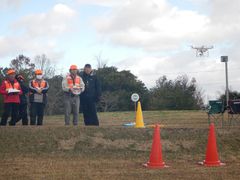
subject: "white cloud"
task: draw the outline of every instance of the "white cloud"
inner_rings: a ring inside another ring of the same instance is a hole
[[[102,6],[111,7],[119,4],[123,2],[115,0],[75,0],[78,2],[76,3],[83,4],[94,5],[98,6]]]
[[[240,1],[236,0],[230,2],[226,0],[201,1],[201,5],[206,9],[202,13],[198,11],[181,9],[171,4],[166,0],[151,0],[147,1],[143,0],[123,0],[122,3],[112,7],[111,12],[105,14],[101,17],[96,17],[94,24],[100,36],[101,36],[113,43],[119,45],[141,48],[148,51],[153,51],[174,50],[183,46],[183,44],[189,43],[198,44],[207,44],[228,43],[232,40],[236,41],[237,37],[239,41],[240,23]],[[200,1],[193,1],[199,5]],[[192,0],[189,1],[190,4]]]
[[[51,10],[45,13],[35,14],[28,15],[24,17],[22,17],[10,26],[12,32],[11,36],[4,36],[0,37],[0,57],[13,56],[20,54],[28,54],[33,55],[45,53],[51,60],[56,60],[60,58],[64,53],[62,49],[58,49],[58,37],[64,33],[71,31],[71,24],[74,20],[76,13],[75,11],[66,5],[62,4],[56,4]]]
[[[0,50],[0,58],[3,59],[9,56],[14,57],[20,54],[23,54],[32,57],[39,54],[46,54],[53,62],[58,60],[63,57],[64,53],[62,50],[58,50],[56,44],[57,43],[53,40],[44,40],[44,42],[40,41],[32,40],[30,37],[26,36],[23,36],[19,37],[0,37],[0,47],[2,47]]]
[[[29,0],[1,0],[0,7],[0,9],[11,8],[18,8],[25,2]]]
[[[239,37],[240,33],[240,23],[239,25],[240,19],[240,1],[236,0],[234,0],[230,2],[226,0],[214,0],[209,2],[211,6],[211,11],[210,16],[212,23],[209,29],[210,33],[213,37],[217,37],[216,40],[225,41],[229,41],[235,40],[239,41],[240,39]]]
[[[162,50],[170,50],[178,48],[184,43],[182,42],[190,41],[196,37],[196,34],[200,35],[205,32],[210,21],[207,16],[194,11],[186,10],[181,10],[171,5],[165,0],[151,0],[147,1],[143,0],[135,0],[129,1],[125,0],[123,4],[112,8],[111,13],[100,18],[96,18],[95,23],[98,33],[116,44],[133,47],[139,47],[145,50],[157,51]]]
[[[63,4],[56,4],[49,12],[45,13],[28,15],[24,17],[23,17],[12,25],[12,29],[13,28],[18,31],[22,29],[24,30],[26,34],[34,38],[38,37],[39,36],[45,36],[43,37],[50,36],[56,36],[69,30],[70,24],[71,26],[71,21],[74,17],[76,13],[74,10],[67,6]]]

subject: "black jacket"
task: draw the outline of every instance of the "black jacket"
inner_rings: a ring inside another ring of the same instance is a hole
[[[94,102],[98,102],[100,100],[101,94],[101,86],[99,80],[98,81],[97,76],[92,73],[89,75],[83,72],[84,73],[80,74],[81,77],[84,82],[85,86],[85,90],[80,96],[82,101],[87,100],[85,99],[96,101]]]
[[[25,85],[23,81],[18,81],[21,87],[22,91],[22,95],[20,95],[20,104],[27,104],[27,95],[29,91],[29,88]]]

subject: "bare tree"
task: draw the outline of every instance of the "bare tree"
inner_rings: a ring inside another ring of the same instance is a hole
[[[94,56],[94,57],[97,62],[97,67],[98,69],[103,68],[107,66],[107,62],[108,60],[107,59],[103,59],[102,57],[102,53],[100,50],[99,54]]]
[[[53,64],[51,63],[50,58],[49,60],[45,54],[41,54],[43,55],[39,55],[35,56],[34,60],[35,64],[35,66],[37,69],[41,69],[43,72],[45,77],[48,78],[52,78],[55,74],[56,69],[55,68]]]
[[[101,100],[99,104],[99,109],[100,107],[101,111],[105,112],[117,110],[118,106],[117,108],[117,104],[119,99],[119,95],[118,97],[117,93],[115,93],[107,91],[108,92],[104,92],[102,95]]]

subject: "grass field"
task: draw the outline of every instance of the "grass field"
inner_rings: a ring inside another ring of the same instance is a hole
[[[134,112],[99,113],[101,126],[99,127],[84,127],[81,119],[78,127],[69,126],[65,128],[64,123],[63,116],[56,116],[46,117],[44,121],[44,126],[40,127],[23,127],[19,125],[15,127],[0,127],[0,179],[73,179],[163,179],[236,179],[240,179],[240,126],[236,125],[231,127],[216,125],[216,135],[217,139],[219,156],[221,160],[226,163],[226,166],[212,168],[208,168],[197,165],[197,161],[204,161],[208,134],[208,123],[206,113],[201,111],[152,111],[143,113],[145,124],[152,124],[158,123],[164,125],[161,131],[163,154],[164,161],[171,167],[159,170],[150,170],[143,167],[142,164],[148,161],[151,148],[153,128],[137,129],[130,127],[123,127],[122,124],[134,121]]]

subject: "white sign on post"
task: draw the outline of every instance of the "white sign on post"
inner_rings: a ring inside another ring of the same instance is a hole
[[[133,93],[131,96],[131,100],[134,102],[137,102],[139,99],[139,95],[137,93]]]

